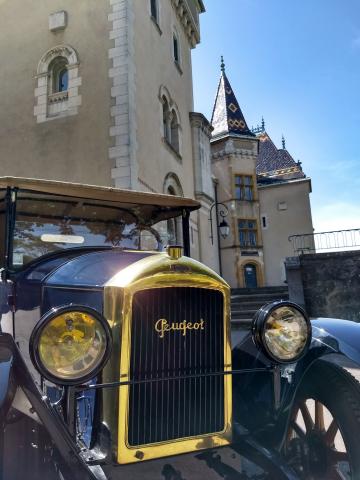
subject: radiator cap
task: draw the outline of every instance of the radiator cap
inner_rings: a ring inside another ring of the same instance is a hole
[[[167,253],[171,259],[176,260],[178,260],[182,255],[182,246],[178,245],[170,245],[172,246],[167,246],[167,250],[166,248]]]

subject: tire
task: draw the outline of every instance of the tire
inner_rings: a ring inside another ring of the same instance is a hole
[[[297,471],[301,478],[308,480],[320,480],[347,479],[360,480],[360,385],[354,377],[344,369],[331,363],[318,360],[310,369],[298,391],[290,417],[289,428],[285,444],[285,453],[289,462]]]

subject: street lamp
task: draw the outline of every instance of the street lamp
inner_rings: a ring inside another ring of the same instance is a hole
[[[225,219],[229,212],[227,206],[220,202],[217,202],[217,190],[215,186],[215,202],[211,205],[209,215],[210,229],[211,233],[210,236],[212,244],[214,243],[213,227],[212,220],[212,211],[215,206],[216,218],[216,226],[218,245],[217,244],[218,250],[219,272],[222,276],[222,266],[220,244],[220,239],[219,232],[223,239],[224,239],[228,236],[230,232],[230,228],[228,224]],[[218,223],[219,215],[222,219],[220,223]]]
[[[224,240],[228,236],[230,232],[230,228],[228,224],[225,219],[228,214],[228,208],[223,203],[219,202],[214,202],[211,206],[209,216],[210,228],[210,232],[211,230],[210,236],[212,244],[214,243],[213,225],[212,220],[212,211],[214,207],[216,207],[215,212],[216,210],[216,227],[218,232]],[[219,214],[222,219],[219,225],[218,223]]]
[[[228,236],[230,232],[230,228],[226,221],[223,219],[219,225],[219,228],[220,234],[224,240],[225,239],[228,237]]]

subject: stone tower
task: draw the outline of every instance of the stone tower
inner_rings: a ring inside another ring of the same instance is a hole
[[[225,66],[222,60],[221,69],[221,74],[211,121],[213,129],[211,142],[212,162],[213,173],[218,180],[218,200],[226,206],[229,212],[226,219],[230,225],[230,236],[220,241],[221,258],[223,274],[232,287],[255,287],[264,285],[264,265],[262,239],[260,225],[260,210],[257,186],[256,168],[258,155],[259,140],[250,130],[225,72]]]

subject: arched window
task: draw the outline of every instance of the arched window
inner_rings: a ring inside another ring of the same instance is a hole
[[[167,220],[167,224],[168,242],[169,245],[173,245],[177,244],[179,236],[178,231],[178,223],[177,219],[172,218],[172,219]],[[166,193],[170,195],[176,195],[175,188],[174,190],[173,186],[169,186]]]
[[[58,57],[53,60],[49,66],[50,84],[50,93],[57,93],[64,92],[68,90],[68,82],[69,78],[68,71],[68,63],[66,58],[62,57]]]
[[[176,244],[178,236],[177,229],[177,224],[176,219],[172,218],[172,219],[167,220],[168,241],[169,244]],[[176,193],[173,187],[169,185],[167,193],[170,195],[176,195]]]
[[[150,0],[150,10],[151,16],[156,23],[158,23],[158,7],[157,0]]]
[[[168,239],[167,241],[169,245],[182,244],[182,221],[180,217],[167,220],[167,235]],[[183,196],[183,190],[180,182],[178,176],[174,173],[171,172],[166,175],[163,190],[165,194],[172,195]]]
[[[162,115],[162,125],[163,139],[168,146],[171,147],[171,151],[176,154],[177,159],[181,161],[181,123],[180,114],[176,104],[171,97],[169,92],[166,87],[162,85],[159,92],[159,99],[161,103]]]
[[[177,153],[179,153],[179,124],[177,115],[175,111],[176,110],[172,110],[171,115],[171,142],[170,142],[172,146]]]
[[[173,51],[174,61],[179,64],[180,64],[180,58],[179,43],[177,35],[174,32],[173,35]]]
[[[59,73],[58,84],[58,90],[61,91],[67,91],[68,87],[68,72],[67,68],[65,68]]]
[[[163,106],[163,134],[165,139],[170,143],[171,143],[171,132],[170,115],[170,111],[168,102],[165,96],[162,98]]]
[[[79,95],[79,88],[81,84],[81,78],[79,75],[79,62],[77,53],[70,45],[60,45],[49,50],[45,53],[38,64],[37,75],[37,86],[35,90],[35,95],[37,102],[34,108],[34,114],[37,118],[37,122],[43,122],[54,118],[78,114],[78,108],[81,104],[81,95]]]

